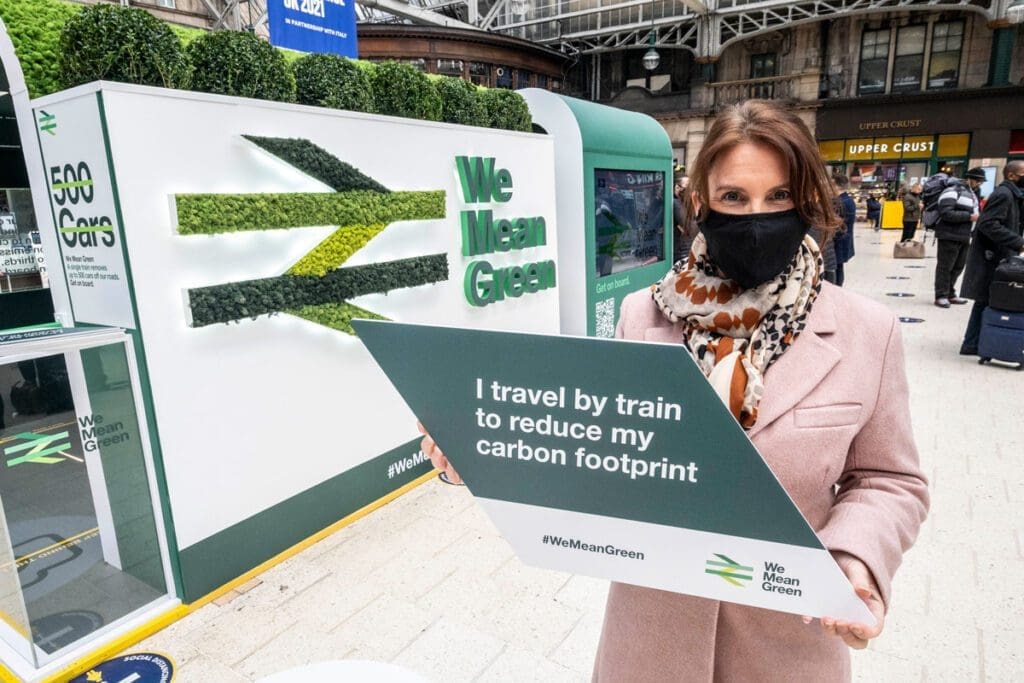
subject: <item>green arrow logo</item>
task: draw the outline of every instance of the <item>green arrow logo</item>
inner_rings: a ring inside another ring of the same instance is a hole
[[[448,280],[448,256],[443,253],[347,268],[341,268],[352,256],[395,221],[445,218],[445,191],[395,192],[308,140],[243,136],[269,154],[335,189],[333,193],[185,194],[175,196],[179,234],[191,235],[288,229],[328,225],[338,226],[334,232],[280,276],[237,282],[188,290],[193,327],[285,312],[352,335],[351,318],[384,319],[379,315],[353,305],[346,300],[359,296]]]
[[[716,553],[713,555],[719,560],[707,560],[705,573],[721,576],[724,580],[733,585],[739,587],[746,586],[743,582],[752,580],[752,575],[753,567],[744,566],[725,555]]]
[[[14,437],[22,442],[4,449],[4,455],[8,456],[28,451],[26,454],[7,460],[7,467],[13,467],[24,463],[53,464],[62,462],[66,459],[62,457],[51,457],[55,454],[68,455],[62,452],[71,449],[68,430],[53,434],[37,434],[32,432],[20,433]]]
[[[38,119],[39,131],[53,135],[57,135],[54,131],[57,126],[55,115],[49,113],[44,110],[40,110],[40,114]]]

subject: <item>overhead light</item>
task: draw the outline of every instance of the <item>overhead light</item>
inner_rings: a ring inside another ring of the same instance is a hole
[[[653,31],[650,34],[649,44],[650,46],[642,58],[642,63],[645,69],[649,71],[652,71],[658,67],[660,63],[660,56],[655,47],[655,35]]]

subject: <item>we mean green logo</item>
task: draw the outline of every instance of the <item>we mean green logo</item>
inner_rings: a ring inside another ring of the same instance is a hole
[[[752,575],[753,567],[744,566],[725,555],[721,554],[715,553],[716,560],[707,560],[705,573],[721,576],[724,580],[733,585],[739,587],[745,587],[745,582],[752,581]]]
[[[38,122],[39,130],[50,135],[56,135],[55,130],[57,127],[56,119],[55,115],[49,113],[44,110],[40,110]]]
[[[547,226],[544,216],[495,218],[493,209],[469,208],[461,212],[462,252],[466,257],[540,247],[547,245]],[[552,259],[499,268],[495,268],[488,260],[477,260],[470,263],[464,276],[464,291],[466,299],[471,305],[480,307],[556,287],[556,265]],[[465,204],[472,205],[495,203],[504,204],[513,198],[513,179],[509,170],[496,167],[495,158],[457,156],[456,164]]]
[[[13,467],[25,463],[48,464],[56,464],[64,461],[65,457],[54,457],[54,454],[68,456],[67,452],[71,447],[68,430],[53,434],[38,434],[30,432],[20,433],[14,437],[21,442],[5,448],[4,457],[17,456],[7,460],[7,467]]]

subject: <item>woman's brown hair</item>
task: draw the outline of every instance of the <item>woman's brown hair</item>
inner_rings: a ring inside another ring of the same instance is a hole
[[[801,218],[811,226],[820,230],[826,238],[830,238],[842,223],[836,209],[834,188],[810,131],[799,117],[773,101],[761,100],[749,100],[743,103],[726,108],[716,118],[691,170],[688,190],[697,194],[702,208],[697,216],[693,202],[688,202],[688,212],[692,218],[702,219],[710,200],[708,180],[710,170],[722,154],[743,143],[763,144],[775,150],[780,156],[787,170],[794,206]]]

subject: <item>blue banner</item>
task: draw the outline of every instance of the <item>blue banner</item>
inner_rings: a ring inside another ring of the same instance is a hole
[[[267,0],[268,19],[270,31],[270,42],[275,46],[313,53],[331,53],[353,58],[358,57],[355,9],[355,0]]]

